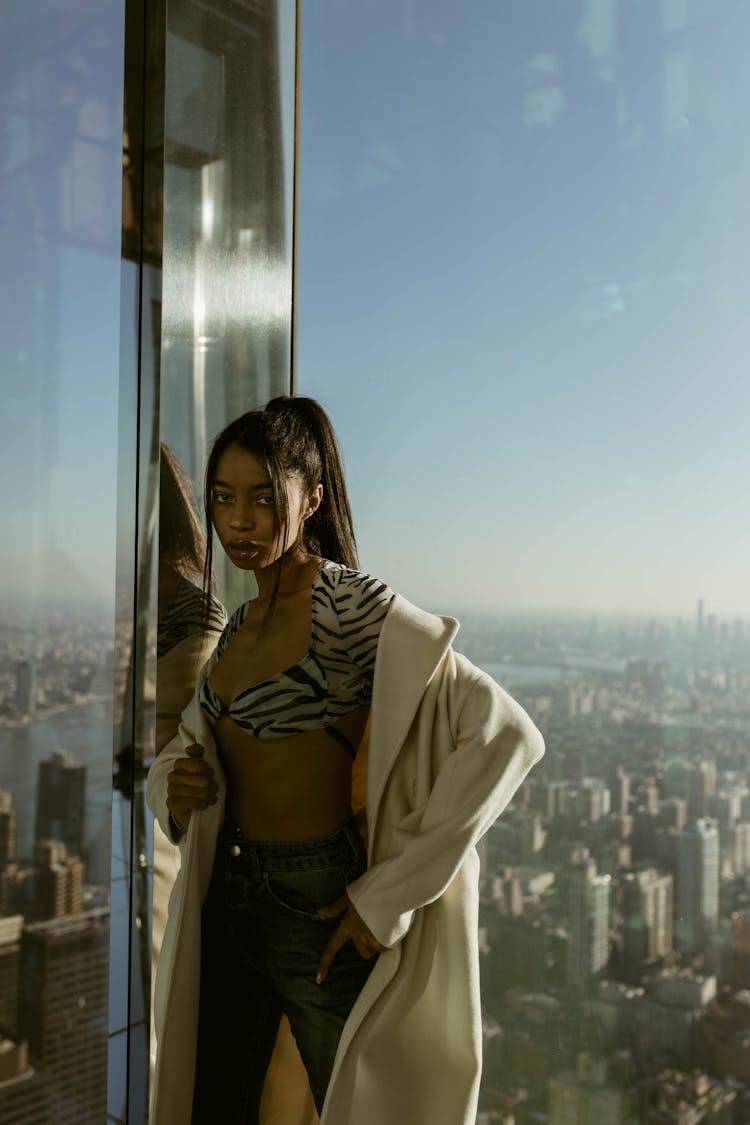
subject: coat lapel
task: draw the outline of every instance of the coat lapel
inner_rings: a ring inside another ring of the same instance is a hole
[[[383,625],[377,650],[372,701],[371,745],[375,750],[369,755],[367,787],[367,811],[370,840],[374,837],[380,803],[389,774],[406,738],[428,683],[442,659],[459,627],[455,618],[435,616],[419,609],[396,593]]]

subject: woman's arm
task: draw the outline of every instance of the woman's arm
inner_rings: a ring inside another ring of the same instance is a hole
[[[409,929],[415,910],[437,899],[450,884],[468,851],[475,845],[508,804],[532,766],[543,756],[543,737],[520,706],[487,675],[473,668],[473,679],[460,708],[455,733],[456,749],[448,755],[437,775],[428,799],[395,826],[387,852],[389,858],[377,863],[347,888],[349,899],[373,936],[386,948],[395,945]]]

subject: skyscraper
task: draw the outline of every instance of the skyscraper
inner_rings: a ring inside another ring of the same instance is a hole
[[[5,1125],[55,1125],[56,1119],[52,1102],[50,1084],[47,1076],[30,1065],[28,1054],[28,1045],[25,1041],[18,1043],[12,1040],[0,1038],[0,1121]]]
[[[607,964],[609,953],[610,876],[597,876],[595,862],[588,860],[578,865],[569,877],[567,892],[569,931],[570,936],[567,961],[567,984],[576,989],[585,989],[596,975]]]
[[[0,866],[15,859],[16,839],[16,821],[15,812],[12,807],[11,794],[0,789]]]
[[[108,980],[109,912],[103,909],[26,926],[22,936],[20,1036],[28,1041],[30,1062],[48,1075],[55,1107],[55,1125],[101,1125],[107,1114],[107,1036],[106,1017]]]
[[[17,1031],[20,959],[21,935],[24,917],[17,915],[0,919],[0,1035],[15,1036]]]
[[[36,683],[36,663],[33,658],[18,662],[16,669],[16,708],[19,713],[32,718],[36,711],[37,690]]]
[[[76,764],[72,756],[62,751],[56,751],[50,759],[39,763],[35,840],[57,840],[64,843],[69,855],[82,857],[84,850],[84,823],[86,784],[86,766]]]
[[[719,832],[713,821],[698,819],[690,824],[678,835],[677,862],[677,904],[675,920],[675,941],[679,947],[690,952],[700,952],[717,925],[719,906]]]
[[[673,879],[671,874],[661,873],[652,867],[643,870],[626,874],[622,881],[623,947],[623,958],[626,972],[633,979],[637,979],[644,963],[652,962],[667,955],[672,950],[673,922]]]
[[[711,804],[716,791],[716,767],[713,761],[701,760],[693,765],[690,777],[688,804],[689,817],[697,819],[705,818],[712,812]]]
[[[35,855],[37,870],[37,880],[35,902],[35,918],[39,920],[63,917],[70,914],[80,913],[83,909],[83,888],[84,874],[83,863],[78,856],[68,856],[64,845],[58,841],[40,840],[36,844]]]
[[[52,1125],[48,1085],[46,1078],[30,1065],[28,1043],[18,1040],[20,957],[23,917],[19,915],[0,919],[0,1121],[5,1125]]]

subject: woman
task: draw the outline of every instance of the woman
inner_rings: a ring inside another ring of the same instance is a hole
[[[290,1018],[323,1125],[458,1124],[474,1121],[481,1051],[478,986],[476,842],[503,809],[543,749],[540,735],[523,711],[490,679],[450,648],[458,623],[422,612],[357,568],[350,512],[336,439],[324,411],[310,399],[277,399],[229,425],[213,446],[206,473],[206,516],[234,565],[255,574],[259,593],[231,618],[173,741],[157,760],[149,777],[149,801],[164,829],[181,842],[183,858],[157,980],[156,1018],[159,1047],[151,1125],[256,1121],[262,1083],[281,1010]],[[351,816],[352,763],[371,719],[366,781],[367,855]]]

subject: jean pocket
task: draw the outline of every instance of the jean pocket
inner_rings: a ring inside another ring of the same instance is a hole
[[[321,918],[318,913],[319,909],[330,905],[343,894],[348,880],[343,867],[337,865],[328,868],[299,872],[266,874],[264,880],[267,893],[274,903],[297,917],[321,924],[330,923],[330,919]]]

